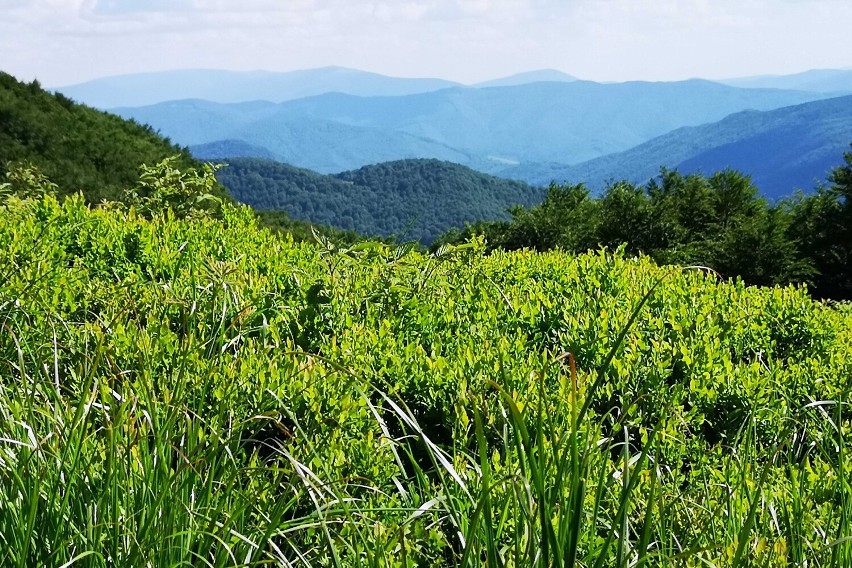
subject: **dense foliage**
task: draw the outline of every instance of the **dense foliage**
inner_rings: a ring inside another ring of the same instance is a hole
[[[614,249],[623,245],[629,254],[645,254],[664,264],[699,265],[709,267],[725,278],[742,277],[747,283],[765,285],[808,282],[819,297],[852,300],[852,202],[852,153],[846,153],[846,164],[835,168],[829,179],[830,185],[821,187],[814,193],[771,204],[761,196],[748,176],[728,169],[710,176],[686,175],[667,170],[644,186],[623,182],[610,183],[600,198],[594,198],[584,185],[551,185],[542,204],[528,208],[513,208],[511,221],[477,223],[447,232],[434,244],[461,242],[476,234],[484,235],[491,248],[584,251],[602,246]]]
[[[42,193],[42,188],[50,186],[64,196],[81,191],[89,203],[105,200],[135,203],[143,207],[160,207],[168,203],[179,209],[188,203],[183,193],[189,188],[198,189],[193,198],[212,197],[208,204],[232,199],[213,176],[200,176],[194,172],[213,171],[191,157],[185,150],[175,146],[146,126],[77,104],[59,93],[53,94],[44,91],[37,82],[25,84],[0,71],[0,184],[7,184],[5,191],[22,195]],[[263,223],[275,231],[292,234],[295,239],[313,241],[315,232],[341,242],[353,242],[365,238],[360,234],[291,218],[283,211],[258,212]]]
[[[401,240],[415,240],[428,244],[449,228],[482,219],[497,219],[506,217],[506,209],[513,205],[530,205],[543,198],[544,190],[482,174],[460,165],[436,160],[405,160],[368,166],[355,171],[331,175],[325,175],[268,160],[237,158],[228,160],[228,166],[219,170],[218,177],[236,199],[260,210],[280,210],[295,218],[371,235],[393,236]]]
[[[187,152],[162,138],[149,127],[80,105],[59,93],[53,94],[44,91],[37,82],[23,83],[0,71],[0,172],[34,165],[67,194],[82,191],[90,202],[121,198],[124,191],[136,183],[141,165],[157,163],[170,156],[179,155],[179,167],[202,167]],[[226,195],[220,186],[214,190],[220,196]]]
[[[756,288],[618,253],[500,252],[486,255],[481,240],[426,256],[406,248],[367,243],[341,248],[322,238],[319,245],[298,244],[261,229],[250,209],[224,204],[220,221],[197,213],[180,217],[162,199],[143,216],[135,207],[89,208],[79,196],[57,201],[49,185],[29,197],[5,196],[0,211],[0,560],[3,566],[249,566],[619,566],[843,566],[852,564],[851,454],[852,310],[816,303],[798,288]]]

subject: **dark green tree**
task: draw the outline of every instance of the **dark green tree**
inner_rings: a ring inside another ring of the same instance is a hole
[[[800,243],[802,257],[812,261],[816,272],[813,281],[815,294],[819,297],[840,300],[852,300],[852,152],[845,152],[844,164],[836,167],[828,177],[830,184],[819,187],[814,195],[799,198],[793,207],[793,220],[790,231]]]

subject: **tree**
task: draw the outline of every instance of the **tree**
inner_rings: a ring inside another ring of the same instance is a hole
[[[650,253],[659,247],[658,238],[653,234],[652,215],[648,195],[642,187],[622,181],[608,186],[600,202],[597,240],[599,244],[613,249],[626,243],[625,249],[629,254]]]
[[[794,219],[791,229],[792,234],[801,242],[802,256],[812,259],[817,273],[813,280],[815,294],[820,297],[841,300],[852,300],[852,152],[845,152],[844,157],[844,164],[834,168],[828,179],[831,185],[819,187],[815,196],[801,197],[794,207],[793,214]]]

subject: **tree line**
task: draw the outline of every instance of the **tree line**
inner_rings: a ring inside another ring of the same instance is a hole
[[[484,236],[490,250],[528,248],[538,250],[562,249],[574,253],[602,247],[624,247],[630,255],[645,254],[662,264],[699,265],[711,268],[724,278],[740,276],[746,283],[755,285],[808,284],[814,296],[839,300],[852,300],[852,152],[846,152],[843,164],[833,169],[826,182],[809,195],[799,192],[790,198],[771,203],[764,198],[748,176],[731,169],[706,176],[663,169],[658,177],[643,185],[619,181],[610,183],[599,197],[594,197],[584,184],[551,184],[542,203],[536,206],[511,208],[511,220],[468,224],[464,229],[452,229],[441,236],[432,246],[434,250],[443,244],[464,242],[475,235]]]

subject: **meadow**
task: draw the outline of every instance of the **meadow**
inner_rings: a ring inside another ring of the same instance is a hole
[[[663,266],[613,249],[584,254],[486,251],[481,239],[423,254],[410,247],[366,242],[345,247],[319,236],[316,243],[298,243],[262,228],[249,208],[223,204],[220,218],[87,204],[80,195],[61,199],[48,195],[4,196],[0,209],[0,566],[378,566],[601,567],[654,566],[852,566],[852,310],[849,305],[815,302],[803,287],[749,287],[702,268]]]

